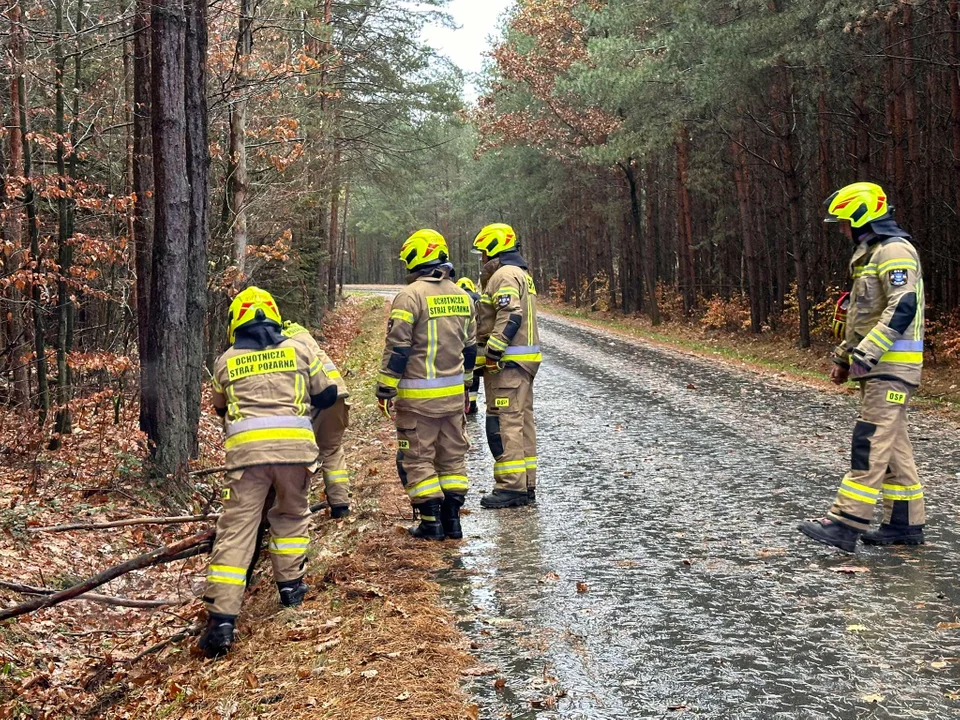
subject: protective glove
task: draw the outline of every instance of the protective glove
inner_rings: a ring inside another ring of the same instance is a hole
[[[380,410],[386,419],[392,420],[392,408],[393,400],[390,398],[378,398],[377,403]]]
[[[858,360],[854,360],[850,368],[849,377],[852,380],[858,380],[862,378],[872,370],[870,366]]]
[[[464,413],[469,415],[471,403],[470,396],[470,387],[465,385],[464,390]]]
[[[487,357],[484,369],[486,373],[495,374],[499,373],[503,368],[503,363],[499,361],[489,357]]]
[[[847,382],[849,375],[849,367],[838,363],[834,363],[831,369],[830,378],[831,382],[837,385],[842,385]]]
[[[840,339],[844,338],[848,311],[850,304],[850,292],[844,292],[840,297],[836,306],[832,323],[833,334],[835,338]]]

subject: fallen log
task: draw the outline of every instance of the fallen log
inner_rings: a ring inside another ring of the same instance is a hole
[[[50,607],[84,594],[126,573],[153,565],[165,558],[178,554],[213,537],[215,530],[211,528],[203,532],[193,535],[178,542],[136,557],[93,576],[67,589],[48,595],[44,595],[13,607],[0,610],[0,622],[44,608]]]
[[[149,609],[180,605],[185,603],[178,599],[162,599],[148,600],[134,599],[103,595],[96,593],[86,593],[73,599],[82,600],[113,606],[145,609]],[[48,588],[37,587],[6,581],[0,579],[0,588],[8,589],[22,594],[33,595],[51,595],[58,591]]]

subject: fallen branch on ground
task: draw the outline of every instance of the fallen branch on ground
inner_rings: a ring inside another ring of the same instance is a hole
[[[192,536],[173,544],[136,557],[93,576],[67,589],[48,595],[40,596],[30,601],[0,611],[0,621],[6,620],[44,608],[50,607],[84,594],[124,574],[153,565],[164,558],[179,554],[183,551],[208,540],[213,537],[215,530],[211,528],[203,532]]]
[[[86,593],[73,599],[87,601],[114,606],[147,609],[174,606],[184,604],[181,600],[173,598],[167,599],[145,600],[109,596],[96,593]],[[35,595],[51,595],[58,591],[48,588],[37,587],[6,581],[0,579],[0,588],[8,589],[22,594]]]
[[[132,571],[191,557],[209,551],[212,546],[215,533],[214,527],[173,544],[133,558],[87,579],[67,589],[38,597],[33,600],[0,611],[0,621],[5,620],[59,604],[85,594],[91,590]],[[310,507],[311,515],[328,506],[328,502],[319,502]]]

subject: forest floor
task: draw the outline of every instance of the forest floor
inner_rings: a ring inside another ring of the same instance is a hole
[[[852,383],[838,388],[828,381],[834,344],[816,340],[806,349],[798,347],[796,340],[783,334],[769,331],[756,335],[746,332],[729,332],[705,329],[692,322],[667,321],[656,327],[645,317],[626,316],[615,312],[598,312],[551,302],[542,302],[543,310],[589,326],[601,327],[628,337],[641,338],[650,342],[707,358],[716,358],[726,363],[753,368],[845,393],[856,392]],[[941,358],[928,351],[925,356],[922,385],[914,404],[944,412],[955,419],[960,419],[960,363]]]
[[[72,601],[0,625],[0,718],[175,718],[179,719],[304,718],[349,720],[477,717],[460,687],[461,672],[473,663],[450,613],[443,609],[433,571],[449,563],[442,547],[417,544],[405,535],[409,504],[396,478],[391,428],[378,416],[371,388],[379,363],[384,317],[383,298],[348,299],[326,331],[323,343],[341,369],[351,389],[352,415],[346,443],[353,487],[353,513],[345,521],[331,521],[324,510],[316,516],[306,580],[313,587],[299,611],[279,608],[268,562],[262,561],[238,623],[238,643],[226,660],[206,661],[192,648],[203,616],[200,600],[207,555],[133,572],[97,590],[109,596],[170,599],[169,607],[143,610]],[[59,452],[14,453],[0,474],[0,580],[59,589],[104,568],[204,529],[208,522],[169,526],[149,525],[91,531],[37,532],[35,528],[74,520],[99,521],[168,513],[144,491],[136,473],[142,459],[134,406],[121,412],[120,425],[98,432],[92,417],[89,431],[76,432]],[[218,419],[205,413],[202,420],[203,466],[221,463]],[[203,512],[217,494],[219,474],[198,483],[194,511]],[[96,471],[79,470],[89,458],[112,457],[117,438],[126,438],[124,465],[113,459]],[[0,603],[8,608],[26,597],[0,588]]]

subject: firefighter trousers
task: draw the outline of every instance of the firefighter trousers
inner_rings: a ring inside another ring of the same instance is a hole
[[[924,497],[908,433],[907,408],[915,390],[913,386],[894,380],[869,379],[861,382],[861,415],[854,429],[851,452],[851,469],[842,480],[828,517],[863,532],[868,529],[873,518],[875,505],[882,498],[884,523],[896,526],[922,526],[925,522]]]
[[[534,397],[533,386],[534,378],[522,368],[507,367],[498,373],[485,373],[484,383],[487,413],[486,420],[486,431],[489,448],[494,457],[494,489],[519,492],[535,489],[537,469],[536,431],[533,406]]]
[[[470,490],[466,467],[466,456],[470,447],[466,434],[466,421],[463,413],[436,418],[409,411],[397,411],[396,424],[398,445],[397,460],[398,475],[414,507],[433,500],[442,500],[445,495],[464,495]]]
[[[301,465],[261,465],[228,472],[222,493],[223,512],[217,523],[216,538],[207,574],[203,598],[209,612],[232,616],[239,614],[246,585],[247,571],[256,550],[256,540],[265,502],[271,489],[275,489],[276,499],[267,514],[270,526],[269,550],[275,578],[279,582],[294,580],[303,576],[309,537],[310,514],[308,497],[313,468]]]
[[[349,425],[349,405],[346,398],[340,398],[333,406],[320,412],[313,424],[319,451],[319,461],[327,499],[330,506],[347,506],[350,501],[350,490],[349,477],[343,445],[344,434]]]

